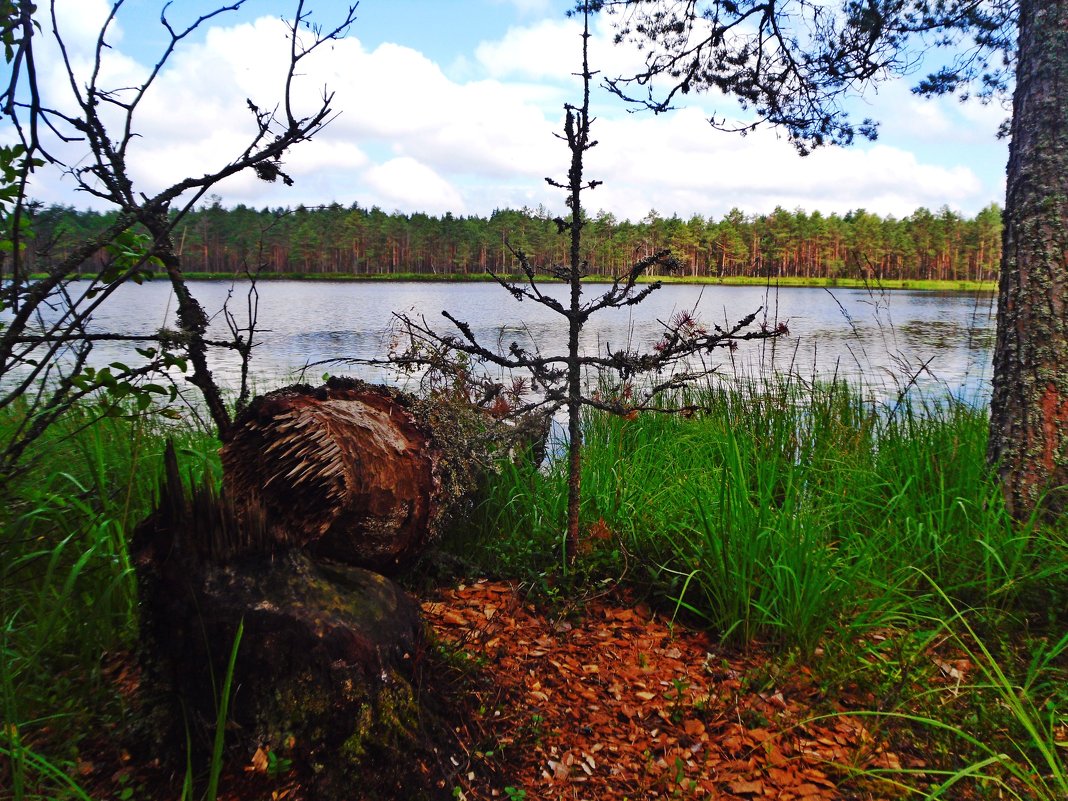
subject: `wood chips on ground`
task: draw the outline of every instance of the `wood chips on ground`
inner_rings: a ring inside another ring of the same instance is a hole
[[[584,601],[555,616],[538,609],[508,582],[478,581],[435,591],[422,602],[422,611],[444,655],[457,667],[425,681],[423,692],[459,693],[444,702],[455,706],[453,728],[443,749],[413,753],[409,768],[424,775],[441,799],[523,801],[684,798],[750,801],[825,801],[830,798],[869,801],[897,796],[890,784],[856,776],[864,768],[901,768],[898,756],[885,748],[864,724],[874,719],[835,714],[838,707],[824,699],[803,664],[786,666],[756,649],[747,654],[723,650],[706,634],[676,625],[618,594]],[[86,742],[77,760],[77,777],[95,797],[124,797],[135,787],[137,797],[177,798],[182,776],[159,765],[138,763],[112,735],[104,732]],[[293,771],[270,775],[265,753],[242,765],[227,764],[221,782],[219,801],[314,801],[314,794]],[[132,704],[141,679],[132,654],[119,654],[109,661],[104,671]],[[902,756],[908,767],[920,768],[924,763]]]
[[[675,627],[642,606],[594,599],[572,614],[555,620],[539,613],[505,582],[480,581],[440,591],[422,607],[441,644],[457,658],[473,660],[487,676],[456,734],[467,753],[457,782],[463,798],[592,799],[699,798],[790,801],[889,797],[889,786],[849,780],[858,767],[900,767],[897,757],[874,740],[861,718],[845,716],[818,717],[812,708],[819,698],[803,667],[790,670],[789,686],[778,687],[773,680],[753,680],[767,660],[722,651],[707,635]]]

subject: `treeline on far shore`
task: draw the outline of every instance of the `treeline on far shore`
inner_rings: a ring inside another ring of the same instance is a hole
[[[637,224],[602,211],[589,218],[584,230],[585,258],[592,274],[620,274],[638,259],[668,248],[679,262],[676,276],[693,279],[773,278],[983,282],[995,281],[1001,254],[1002,213],[992,204],[970,219],[945,207],[934,212],[922,207],[905,218],[884,217],[859,209],[842,215],[777,208],[770,214],[748,215],[735,208],[720,219],[664,217],[653,210]],[[227,209],[216,201],[194,210],[176,225],[174,238],[186,272],[230,274],[247,270],[258,274],[328,277],[332,275],[457,276],[517,272],[521,252],[540,270],[568,261],[568,242],[555,218],[544,207],[495,210],[489,217],[390,213],[353,204],[259,210],[242,205]],[[52,205],[34,210],[34,239],[26,251],[29,270],[40,273],[68,256],[87,237],[109,225],[116,215]],[[109,257],[102,251],[82,266],[88,272]]]

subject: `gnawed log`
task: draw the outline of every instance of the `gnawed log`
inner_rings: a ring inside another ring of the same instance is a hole
[[[350,379],[332,378],[324,387],[294,386],[258,397],[232,427],[232,435],[222,450],[225,493],[243,519],[262,518],[268,538],[275,544],[303,546],[342,562],[388,572],[416,556],[440,534],[451,514],[470,497],[490,460],[489,453],[517,435],[518,428],[504,427],[473,407],[414,397],[394,389]]]
[[[314,544],[316,549],[349,563],[383,568],[417,550],[431,535],[433,526],[444,510],[438,496],[441,481],[439,459],[429,431],[389,393],[376,387],[289,388],[260,397],[234,426],[233,435],[222,451],[226,495],[246,507],[260,508],[281,541],[297,545]]]

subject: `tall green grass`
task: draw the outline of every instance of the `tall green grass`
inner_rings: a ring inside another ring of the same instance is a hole
[[[926,646],[937,640],[943,653],[957,657],[961,670],[949,681],[935,679],[891,709],[850,712],[879,727],[889,723],[902,724],[923,738],[939,743],[949,756],[940,764],[926,760],[911,767],[890,766],[859,771],[864,776],[880,779],[908,794],[931,798],[1009,798],[1021,801],[1059,801],[1068,797],[1068,693],[1065,658],[1068,653],[1068,633],[1031,639],[1024,636],[1010,646],[1018,653],[1005,653],[1004,644],[978,632],[984,625],[984,610],[962,609],[934,583],[931,590],[943,601],[950,614],[940,618],[917,616],[905,621],[914,631],[926,631]]]
[[[1044,801],[1064,797],[1068,689],[1068,526],[1021,525],[1011,520],[985,458],[988,421],[985,410],[949,400],[905,402],[893,410],[866,396],[860,388],[837,383],[809,386],[788,378],[776,383],[734,382],[682,399],[705,410],[692,418],[647,414],[631,420],[596,414],[586,416],[583,520],[593,547],[578,568],[580,580],[609,579],[631,582],[658,596],[669,613],[684,615],[738,646],[761,641],[819,661],[821,678],[831,686],[862,686],[871,694],[874,718],[906,731],[894,736],[929,749],[927,767],[882,776],[906,792],[932,798],[1032,798]],[[540,469],[507,463],[489,485],[475,521],[456,541],[486,569],[550,587],[561,570],[559,536],[564,527],[565,465],[554,461]],[[979,681],[938,691],[938,648],[961,654],[974,665]]]
[[[916,578],[922,570],[956,603],[1014,611],[1063,624],[1068,602],[1068,541],[1065,530],[1015,525],[1005,510],[996,481],[986,467],[987,413],[953,400],[905,405],[891,411],[842,382],[809,386],[792,379],[776,383],[735,382],[684,400],[705,410],[693,418],[647,414],[631,420],[599,414],[586,417],[583,520],[588,529],[613,531],[614,539],[598,546],[596,569],[642,581],[677,611],[698,619],[728,641],[764,640],[810,651],[831,631],[877,626],[904,610],[937,609],[941,603]],[[507,464],[491,484],[477,518],[484,566],[502,572],[545,573],[558,559],[565,477],[562,463],[539,470]]]
[[[9,777],[14,799],[74,795],[64,767],[78,755],[79,735],[93,730],[92,720],[122,714],[115,707],[122,704],[102,676],[103,656],[131,648],[136,634],[136,583],[126,544],[131,531],[153,508],[165,439],[173,437],[191,471],[218,475],[217,442],[188,425],[176,426],[158,418],[100,418],[87,409],[68,416],[35,445],[30,468],[3,487],[0,514],[0,713],[0,785]],[[34,745],[47,729],[68,731],[63,752],[40,753]],[[11,417],[0,420],[0,426],[18,423]]]

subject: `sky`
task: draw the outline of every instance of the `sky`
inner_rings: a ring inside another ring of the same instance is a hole
[[[497,208],[544,207],[555,215],[564,212],[563,192],[546,184],[546,176],[565,181],[569,154],[559,137],[565,103],[579,101],[580,23],[565,16],[570,0],[361,0],[349,35],[305,61],[295,87],[298,107],[311,112],[326,86],[337,115],[312,142],[300,144],[286,156],[284,168],[295,185],[268,184],[251,175],[237,175],[214,188],[223,205],[286,206],[338,203],[408,213],[487,215]],[[587,176],[605,183],[583,198],[586,208],[637,221],[650,213],[718,218],[734,207],[748,214],[770,213],[776,206],[828,213],[860,209],[903,218],[919,207],[947,207],[969,216],[1003,198],[1007,144],[994,135],[1009,112],[1000,105],[960,104],[955,99],[923,100],[910,94],[908,80],[885,84],[854,102],[853,117],[873,116],[883,122],[878,142],[824,148],[802,159],[780,133],[765,128],[745,137],[716,131],[706,123],[710,114],[740,114],[731,101],[715,96],[688,96],[691,105],[663,115],[635,111],[594,87],[594,136],[599,142],[587,161]],[[239,11],[215,17],[176,49],[139,110],[128,166],[136,189],[149,195],[185,177],[217,169],[242,151],[255,128],[246,100],[268,109],[280,101],[288,44],[281,16],[292,13],[296,0],[248,0]],[[110,87],[131,86],[142,80],[166,44],[158,0],[125,0],[108,35],[102,74]],[[56,0],[61,31],[80,76],[87,74],[94,38],[111,5],[107,0]],[[595,21],[591,66],[609,76],[640,66],[640,53],[612,42],[608,20]],[[64,176],[46,170],[36,174],[30,194],[44,202],[104,209]],[[40,84],[46,97],[61,105],[68,86],[59,59],[42,52]],[[218,5],[208,0],[174,0],[168,13],[177,26]],[[307,0],[315,23],[326,26],[342,17],[347,4],[336,0]],[[85,145],[74,141],[59,148],[73,164],[84,156]],[[0,123],[0,139],[11,136]]]

